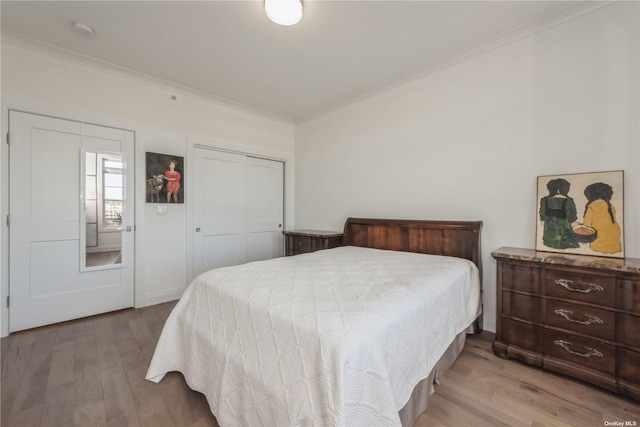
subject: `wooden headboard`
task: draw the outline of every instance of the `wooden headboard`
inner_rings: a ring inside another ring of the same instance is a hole
[[[348,218],[345,224],[343,242],[344,246],[355,246],[439,255],[451,256],[468,259],[475,263],[482,275],[480,244],[480,232],[482,225],[482,221],[446,221],[410,220],[354,218]]]
[[[345,224],[343,239],[343,245],[364,247],[458,257],[470,260],[478,267],[480,282],[482,290],[482,269],[480,245],[480,232],[482,225],[482,221],[443,221],[348,218]],[[482,313],[474,322],[476,334],[482,331]]]

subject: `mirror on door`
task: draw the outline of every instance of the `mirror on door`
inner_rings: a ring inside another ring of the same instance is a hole
[[[80,235],[81,256],[80,263],[81,271],[93,270],[109,268],[119,268],[123,266],[122,245],[122,233],[126,231],[124,225],[124,218],[126,210],[126,193],[125,189],[126,165],[124,153],[108,152],[89,149],[82,149],[81,186],[81,196],[82,200],[80,216],[81,220]]]

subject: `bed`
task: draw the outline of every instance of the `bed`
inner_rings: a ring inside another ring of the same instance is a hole
[[[168,318],[160,337],[146,376],[149,381],[158,382],[170,371],[180,371],[191,388],[204,394],[220,426],[384,426],[410,427],[426,408],[435,380],[453,364],[463,347],[466,334],[481,329],[481,292],[480,221],[425,221],[349,218],[345,224],[342,247],[212,270],[197,277],[186,290]]]

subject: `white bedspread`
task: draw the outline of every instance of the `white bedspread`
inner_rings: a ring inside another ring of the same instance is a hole
[[[187,289],[166,322],[146,377],[157,383],[170,371],[182,372],[189,386],[205,395],[212,411],[221,426],[264,426],[271,427],[304,426],[386,427],[401,426],[397,411],[404,406],[416,384],[427,375],[455,336],[469,326],[480,313],[480,296],[478,272],[474,264],[463,259],[353,247],[342,247],[313,253],[212,270],[197,277]]]

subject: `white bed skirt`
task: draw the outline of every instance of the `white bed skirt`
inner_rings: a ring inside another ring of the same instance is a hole
[[[466,340],[467,333],[473,333],[473,326],[470,326],[468,330],[461,332],[449,346],[443,355],[438,361],[428,376],[416,385],[408,401],[399,412],[400,419],[403,427],[412,427],[420,415],[427,409],[429,398],[435,391],[435,384],[439,379],[453,364],[463,350]]]

